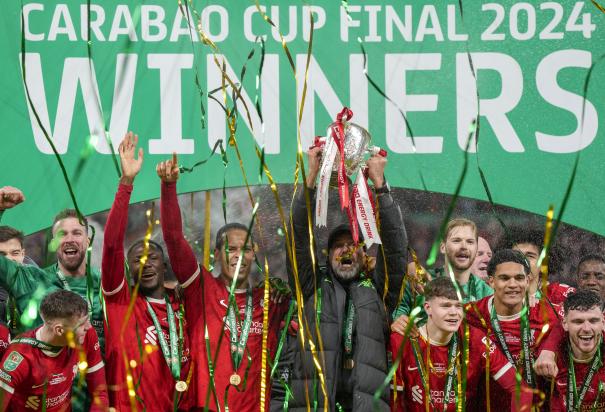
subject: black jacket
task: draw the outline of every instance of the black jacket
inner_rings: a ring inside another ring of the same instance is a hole
[[[288,377],[293,396],[289,403],[290,411],[307,411],[307,396],[311,406],[316,399],[322,410],[325,397],[330,410],[334,412],[337,401],[345,410],[364,412],[375,410],[388,411],[389,387],[388,383],[379,400],[374,403],[374,395],[385,381],[388,371],[387,348],[390,331],[390,314],[396,306],[406,266],[407,248],[407,237],[400,210],[388,193],[378,197],[378,209],[382,250],[378,250],[375,270],[367,275],[364,280],[355,280],[347,284],[341,284],[333,274],[329,267],[313,267],[310,251],[306,203],[302,192],[295,199],[292,211],[292,223],[299,283],[304,302],[304,314],[307,323],[299,326],[299,335],[303,332],[305,346],[303,351],[300,342],[300,335],[293,350],[292,369]],[[348,370],[343,367],[343,347],[342,338],[347,296],[352,299],[356,312],[353,340],[354,344],[354,367]],[[325,396],[322,389],[320,375],[314,364],[314,358],[308,338],[309,334],[315,346],[316,358],[320,363],[325,384]],[[295,275],[291,264],[288,260],[288,270],[291,289],[296,290]],[[385,286],[384,253],[388,276],[388,289],[384,304],[382,298]],[[321,345],[316,331],[318,320]],[[314,191],[311,191],[311,204],[314,205]]]

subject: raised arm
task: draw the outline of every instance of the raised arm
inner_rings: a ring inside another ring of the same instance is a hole
[[[176,154],[173,154],[173,159],[159,163],[156,168],[156,172],[162,181],[161,188],[161,201],[160,205],[161,213],[161,224],[164,240],[166,244],[169,257],[172,268],[177,278],[180,283],[186,285],[188,280],[197,273],[199,266],[194,253],[191,247],[184,237],[182,226],[181,213],[177,198],[176,183],[179,177],[179,171],[177,158]]]
[[[368,177],[373,183],[378,192],[377,197],[378,212],[380,219],[380,227],[379,231],[382,243],[378,251],[376,267],[374,273],[374,280],[379,294],[383,297],[385,285],[388,289],[385,302],[389,313],[393,312],[396,308],[407,266],[407,252],[408,242],[407,235],[399,206],[395,203],[390,193],[386,192],[380,193],[386,184],[384,177],[384,171],[387,162],[387,158],[378,154],[371,157],[367,162],[368,170]],[[388,287],[386,281],[388,275]]]
[[[314,147],[309,150],[308,155],[308,172],[306,182],[305,182],[308,189],[311,208],[309,212],[304,192],[304,188],[300,188],[295,198],[291,212],[291,219],[290,226],[292,230],[292,237],[295,244],[294,250],[298,272],[298,278],[303,296],[307,297],[314,293],[313,274],[317,267],[313,268],[313,263],[310,252],[315,250],[315,243],[311,244],[309,231],[314,229],[309,227],[308,213],[311,212],[311,222],[313,221],[315,198],[315,183],[319,170],[321,159],[322,149],[318,147]],[[295,273],[293,269],[293,263],[287,255],[287,268],[291,290],[295,292]]]
[[[22,191],[17,188],[9,186],[5,186],[0,189],[0,221],[3,214],[6,209],[9,209],[24,201],[25,197],[22,192]]]
[[[138,136],[129,132],[124,138],[118,149],[122,168],[122,174],[116,195],[105,226],[102,261],[102,288],[106,296],[111,296],[121,289],[125,284],[124,267],[124,240],[128,219],[128,208],[134,180],[142,165],[143,155],[142,148],[138,152],[138,159],[135,158],[135,154]]]

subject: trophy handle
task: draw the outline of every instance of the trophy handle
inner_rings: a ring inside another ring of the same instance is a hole
[[[381,155],[379,156],[387,157],[387,152],[383,149],[377,146],[369,146],[367,150],[372,156],[377,154]]]

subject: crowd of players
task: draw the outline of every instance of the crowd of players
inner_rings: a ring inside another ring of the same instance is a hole
[[[60,212],[52,223],[53,247],[58,263],[43,269],[26,260],[21,231],[0,225],[0,286],[6,291],[0,327],[0,393],[2,410],[226,411],[289,410],[380,411],[457,411],[500,410],[605,411],[605,366],[601,349],[604,328],[605,258],[599,255],[582,256],[577,269],[577,290],[564,284],[541,281],[539,262],[544,234],[524,228],[509,230],[494,254],[472,221],[458,217],[447,224],[440,250],[444,257],[444,267],[427,272],[418,261],[408,262],[408,240],[400,208],[392,198],[385,177],[386,158],[376,154],[367,161],[368,177],[372,183],[382,245],[372,251],[353,241],[349,223],[334,226],[329,234],[327,262],[320,262],[309,224],[323,149],[315,147],[309,150],[305,189],[296,193],[291,212],[292,247],[286,249],[289,285],[271,278],[267,292],[264,283],[253,284],[249,276],[257,249],[246,224],[228,223],[217,231],[214,253],[217,276],[199,263],[184,236],[176,188],[179,172],[176,156],[156,166],[161,186],[161,225],[165,248],[145,237],[125,247],[129,200],[144,157],[136,135],[128,133],[118,148],[122,173],[104,231],[102,268],[90,267],[87,258],[89,223],[73,209]],[[0,214],[26,200],[21,190],[7,186],[0,189]],[[179,282],[175,289],[164,286],[168,260]]]

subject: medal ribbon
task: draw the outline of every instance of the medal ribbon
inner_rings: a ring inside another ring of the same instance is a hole
[[[167,295],[164,295],[167,313],[167,319],[169,330],[170,347],[168,345],[164,336],[158,319],[150,303],[148,298],[146,298],[147,308],[149,312],[156,330],[159,344],[163,355],[174,379],[178,381],[180,380],[181,368],[181,354],[183,338],[182,315],[179,319],[179,331],[177,336],[175,317],[170,301]]]
[[[601,366],[601,345],[599,342],[599,346],[594,356],[589,370],[584,380],[579,396],[577,393],[577,386],[575,372],[575,368],[571,348],[569,348],[569,374],[567,388],[567,410],[571,412],[578,411],[589,388],[596,372]],[[599,385],[599,393],[602,385]]]
[[[60,352],[63,348],[63,347],[51,345],[34,338],[28,337],[19,337],[12,340],[11,343],[18,343],[27,344],[42,350],[54,353]]]
[[[241,363],[246,346],[252,321],[253,303],[253,296],[252,289],[248,287],[247,294],[247,299],[245,309],[244,319],[241,332],[238,340],[237,322],[236,309],[238,309],[234,296],[230,301],[227,316],[227,321],[230,332],[230,339],[231,343],[230,348],[234,371],[237,372]]]
[[[356,315],[356,311],[352,300],[349,296],[347,302],[346,314],[343,332],[344,343],[345,359],[353,359],[353,335],[354,323]]]
[[[458,338],[456,333],[454,333],[448,347],[448,361],[447,366],[448,374],[446,380],[443,404],[443,411],[446,411],[450,400],[450,395],[456,375],[455,361],[458,354]],[[416,340],[411,340],[414,356],[420,375],[422,383],[425,389],[425,394],[432,405],[432,401],[430,397],[429,383],[430,379],[429,371],[426,371],[421,360],[420,349]],[[427,346],[430,346],[430,342],[427,338]]]
[[[532,359],[530,347],[531,331],[530,331],[528,315],[528,307],[524,306],[523,310],[521,311],[520,318],[523,365],[523,369],[525,380],[530,386],[534,387],[535,383],[534,377],[532,371]],[[512,355],[506,343],[505,337],[500,325],[494,306],[492,302],[491,314],[491,323],[495,334],[501,346],[502,350],[510,363],[516,367],[516,364]]]
[[[87,264],[86,268],[87,274],[87,296],[88,310],[91,321],[93,318],[93,305],[92,296],[93,292],[92,290],[93,288],[91,280],[91,276],[89,275],[90,265],[91,264]],[[68,291],[72,291],[72,290],[64,274],[60,270],[57,265],[57,269],[56,271],[57,277],[62,284],[64,289]]]

